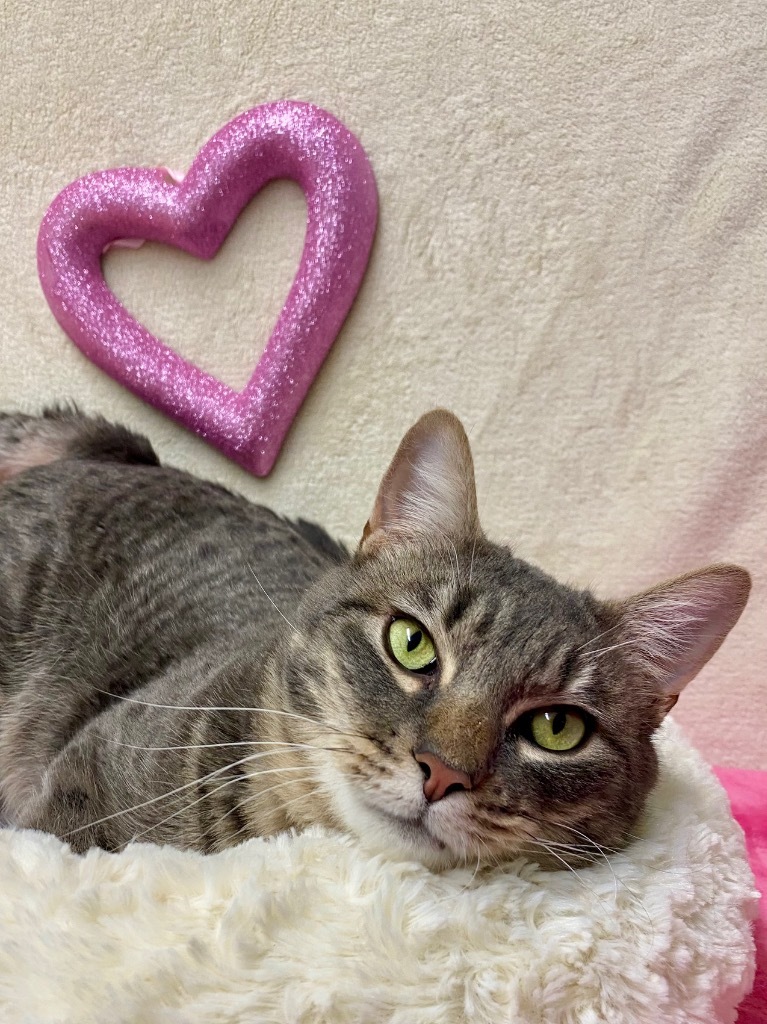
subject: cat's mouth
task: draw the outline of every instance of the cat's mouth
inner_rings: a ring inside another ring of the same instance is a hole
[[[375,809],[378,814],[382,815],[411,842],[426,843],[431,847],[440,852],[447,850],[447,844],[435,836],[428,827],[426,820],[426,813],[422,812],[415,816],[409,817],[394,814],[377,807]]]
[[[429,811],[428,806],[411,815],[398,814],[371,801],[365,800],[366,807],[380,820],[387,825],[387,831],[394,830],[397,840],[411,853],[416,853],[420,858],[430,862],[436,854],[442,866],[446,855],[449,860],[460,856],[448,842],[438,837],[428,825]]]
[[[376,810],[398,826],[405,829],[418,833],[426,832],[431,838],[431,834],[426,823],[426,817],[425,813],[420,813],[414,816],[405,816],[396,814],[376,808]]]

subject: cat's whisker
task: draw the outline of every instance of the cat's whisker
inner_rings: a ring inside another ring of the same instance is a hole
[[[486,842],[477,834],[473,832],[472,837],[478,845],[477,856],[477,864],[469,884],[472,884],[478,873],[480,868],[484,851],[485,856],[492,862],[493,856]]]
[[[299,630],[297,628],[287,617],[277,605],[265,589],[252,566],[248,562],[247,567],[253,576],[264,595],[272,606],[287,624],[295,633],[299,634]]]
[[[327,729],[339,735],[353,736],[357,738],[364,738],[361,734],[343,731],[313,718],[298,713],[260,707],[238,706],[194,705],[182,705],[151,702],[110,692],[102,689],[94,688],[94,692],[101,693],[118,700],[138,705],[164,710],[195,711],[240,712],[268,714],[287,717],[303,721],[315,726]]]
[[[615,848],[600,846],[594,843],[586,844],[556,842],[547,838],[546,841],[556,847],[560,847],[582,854],[588,854],[592,852],[595,846],[601,851],[603,851],[607,854],[612,855],[620,853],[619,849]]]
[[[180,808],[160,821],[154,823],[140,832],[136,833],[122,845],[124,847],[146,835],[153,830],[162,826],[188,810],[234,783],[268,774],[272,774],[279,771],[308,770],[306,769],[282,768],[280,769],[272,769],[245,775],[237,775],[190,803],[185,804]],[[280,786],[295,782],[296,780],[291,778],[275,786],[259,792],[258,796],[268,793]]]
[[[639,842],[644,841],[645,837],[636,834],[628,831],[624,831],[623,836],[628,840]]]
[[[282,804],[283,808],[297,802],[298,800],[305,799],[314,795],[321,791],[319,786],[309,792]],[[229,838],[230,843],[234,840],[241,834],[246,831],[248,826],[244,826],[235,832]],[[242,802],[237,806],[241,806],[255,799],[255,795]],[[292,783],[297,780],[286,780]],[[280,784],[284,785],[285,783]]]
[[[508,860],[507,854],[501,849],[496,849],[494,852],[488,848],[492,859],[491,863],[495,866],[502,864]]]
[[[643,902],[624,880],[618,876],[611,866],[611,871],[613,875],[615,885],[614,892],[614,897],[617,902],[618,896],[618,887],[619,885],[624,889],[632,903],[641,909],[648,921],[652,930],[654,943],[655,931],[655,927],[652,918]],[[548,840],[545,841],[549,844],[566,850],[571,844],[554,843]],[[585,848],[581,845],[573,844],[571,848],[575,851],[581,851]]]
[[[573,833],[583,839],[587,845],[587,850],[590,848],[596,850],[603,859],[613,875],[616,886],[616,897],[617,895],[617,877],[604,848],[591,837],[585,833],[573,827],[555,820],[547,822],[537,821],[537,825],[552,825]],[[531,816],[525,815],[521,815],[529,820],[536,821]],[[566,844],[554,844],[557,845],[568,845]]]
[[[302,800],[304,800],[314,796],[321,791],[321,786],[315,785],[311,791],[304,793],[290,800],[281,803],[281,809],[286,808]],[[300,783],[306,781],[314,781],[314,777],[309,777],[307,780],[297,779],[286,780],[286,782],[291,784]]]
[[[252,707],[242,705],[232,706],[200,705],[182,705],[151,702],[123,695],[113,693],[107,690],[98,689],[96,691],[118,700],[159,709],[191,711],[219,711],[265,713],[285,716],[304,720],[315,725],[321,724],[316,720],[300,714],[273,709]]]
[[[591,893],[598,902],[603,903],[603,898],[599,896],[597,892],[583,880],[579,872],[554,850],[549,845],[546,841],[538,839],[525,840],[526,843],[540,847],[544,849],[553,857],[571,871],[578,880],[581,885]]]
[[[113,745],[129,749],[148,751],[172,751],[198,749],[257,746],[282,747],[350,753],[354,753],[353,748],[320,746],[315,744],[299,743],[283,741],[259,741],[249,740],[213,743],[192,744],[161,746],[148,746],[123,742],[109,737],[108,742]]]
[[[200,834],[203,836],[208,835],[212,829],[231,814],[267,794],[289,785],[293,785],[297,783],[314,781],[312,776],[307,776],[306,779],[290,779],[282,781],[267,789],[250,795],[237,803],[228,811],[222,815],[207,829]],[[304,793],[295,799],[281,803],[281,807],[286,807],[302,799],[312,796],[319,792],[321,787],[317,786],[308,793]],[[250,826],[246,824],[229,836],[227,840],[228,845],[241,834],[247,831]]]
[[[619,880],[604,848],[589,836],[579,830],[556,821],[544,822],[535,819],[531,816],[522,814],[520,816],[534,822],[540,826],[553,825],[574,833],[586,841],[585,850],[577,849],[575,844],[566,844],[553,841],[545,840],[549,847],[558,847],[575,853],[580,857],[584,852],[588,855],[592,849],[597,851],[609,869],[614,879],[615,895],[616,901]],[[539,836],[531,841],[537,842],[542,841]],[[554,850],[550,849],[551,854],[555,854]]]
[[[569,852],[580,858],[584,856],[589,857],[595,847],[605,862],[613,878],[614,886],[614,898],[617,902],[619,879],[604,849],[594,842],[591,846],[584,844],[571,844],[556,842],[546,839],[547,844],[552,847],[562,850],[565,854]]]
[[[631,900],[641,908],[653,930],[653,942],[654,940],[654,925],[650,915],[641,899],[632,891],[623,879],[619,878],[608,858],[606,851],[615,853],[621,851],[608,851],[608,847],[603,847],[590,837],[581,831],[561,822],[553,822],[556,826],[572,832],[585,840],[593,848],[597,849],[610,869],[614,879],[615,891],[614,897],[617,902],[618,894],[618,885],[622,886]],[[557,846],[566,846],[567,844],[553,843]]]
[[[474,833],[473,837],[477,842],[485,850],[485,863],[493,867],[501,863],[503,858],[498,851],[493,852],[490,848],[485,840],[478,834]],[[482,852],[480,849],[480,856]]]
[[[476,865],[472,874],[467,883],[460,888],[457,892],[438,901],[437,905],[455,901],[457,899],[472,886],[480,867],[482,855],[482,850],[478,848]],[[482,843],[481,839],[476,835],[472,837]]]
[[[267,751],[250,755],[221,767],[203,776],[161,795],[112,813],[61,834],[61,838],[65,839],[87,829],[155,804],[196,786],[231,769],[264,757],[270,756],[271,752]]]
[[[271,792],[297,783],[313,781],[313,777],[308,774],[306,780],[293,778],[285,779],[269,788],[250,795],[237,802],[227,811],[214,821],[212,825],[200,833],[200,837],[205,837],[221,822],[242,807],[258,798]],[[247,825],[242,829],[238,830],[237,835],[240,831],[244,831],[248,827]]]
[[[555,825],[555,826],[569,831],[583,839],[589,846],[596,849],[604,856],[604,852],[607,848],[602,846],[587,834],[572,826],[556,820],[550,823]]]
[[[515,828],[496,819],[488,818],[481,819],[474,817],[472,820],[477,824],[486,826],[486,835],[489,830],[494,840],[498,840],[500,836],[507,836],[516,843],[527,841],[524,837],[520,836],[518,828]],[[508,860],[508,853],[499,850],[494,853],[489,848],[486,843],[483,843],[491,859],[489,863],[497,865],[503,863]],[[482,838],[475,831],[474,836],[478,842],[483,842]],[[490,827],[488,831],[488,824]]]

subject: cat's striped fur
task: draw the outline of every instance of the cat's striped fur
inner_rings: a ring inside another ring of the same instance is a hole
[[[39,418],[11,414],[0,419],[0,797],[10,822],[55,832],[81,851],[95,844],[115,851],[135,838],[214,852],[242,840],[317,822],[357,834],[372,846],[415,856],[435,867],[528,854],[551,864],[578,863],[623,844],[635,826],[657,771],[650,737],[683,685],[713,653],[746,604],[749,576],[735,566],[713,567],[617,605],[566,587],[484,538],[478,523],[471,456],[459,421],[444,411],[427,415],[409,432],[385,477],[359,550],[351,556],[315,525],[291,522],[207,482],[159,465],[147,440],[73,411],[54,410]],[[532,709],[557,705],[581,707],[593,726],[587,741],[573,751],[559,755],[536,748],[522,726]],[[439,671],[426,676],[405,671],[386,650],[386,627],[398,613],[414,617],[429,630],[439,654]],[[435,799],[426,797],[427,760],[466,780]]]

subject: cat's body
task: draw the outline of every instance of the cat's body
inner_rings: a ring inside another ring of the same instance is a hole
[[[109,697],[113,694],[161,705],[290,708],[278,690],[270,689],[270,660],[305,587],[342,556],[330,543],[319,547],[301,529],[216,487],[160,467],[76,460],[56,462],[20,476],[0,490],[0,701],[0,773],[5,802],[14,820],[63,834],[201,778],[261,750],[242,746],[146,751],[120,745],[183,746],[284,738],[283,716],[160,709]],[[280,800],[229,812],[245,797],[247,763],[169,798],[68,836],[78,850],[96,844],[113,850],[144,829],[146,839],[211,850],[228,844],[230,838],[275,831],[292,823],[279,812]],[[238,773],[243,780],[212,791]],[[244,829],[257,809],[258,826]],[[157,824],[181,808],[164,826]]]
[[[353,557],[311,524],[294,524],[219,488],[158,464],[147,442],[115,427],[65,412],[39,419],[17,416],[0,419],[0,800],[11,823],[55,832],[81,850],[96,844],[114,850],[135,838],[212,851],[249,838],[317,822],[356,833],[375,847],[413,854],[436,867],[526,853],[544,860],[576,863],[626,842],[656,776],[652,734],[680,689],[717,647],[745,604],[748,575],[732,567],[717,567],[616,606],[567,588],[485,539],[478,527],[470,456],[459,424],[446,413],[433,413],[412,430],[386,476],[359,551]],[[580,736],[570,749],[540,746],[541,728],[558,741],[573,727]],[[413,667],[426,636],[433,659]],[[668,639],[672,617],[680,637]]]

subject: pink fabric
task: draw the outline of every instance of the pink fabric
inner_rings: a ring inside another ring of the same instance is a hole
[[[734,816],[744,830],[750,861],[757,885],[763,897],[758,918],[755,924],[755,935],[757,955],[756,979],[752,993],[741,1004],[737,1024],[767,1024],[767,772],[725,768],[715,768],[716,773],[727,791]]]

